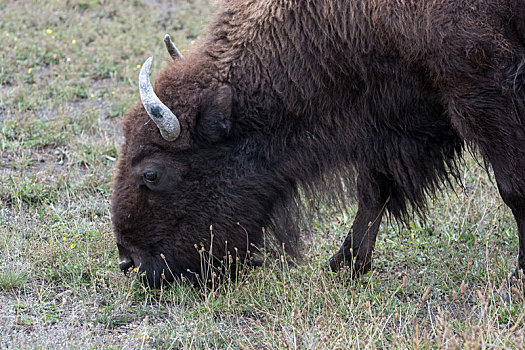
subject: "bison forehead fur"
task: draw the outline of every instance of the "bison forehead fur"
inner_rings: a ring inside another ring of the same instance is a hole
[[[266,238],[284,246],[291,255],[298,253],[301,206],[297,189],[314,199],[330,200],[343,206],[347,191],[355,188],[358,210],[352,229],[339,251],[329,261],[334,270],[347,263],[359,274],[369,269],[376,236],[384,211],[401,220],[414,211],[422,213],[426,195],[457,174],[455,164],[465,145],[476,147],[493,169],[501,196],[516,218],[520,243],[518,267],[525,268],[525,31],[525,0],[411,0],[401,1],[379,0],[273,0],[225,1],[206,39],[185,58],[175,60],[156,78],[155,91],[163,106],[180,121],[180,135],[173,141],[165,140],[142,105],[134,106],[124,120],[125,142],[121,149],[112,199],[112,217],[122,268],[139,265],[150,285],[158,286],[161,281],[200,271],[200,260],[195,245],[211,248],[210,224],[213,228],[213,254],[221,258],[228,250],[242,260],[250,246],[261,246]]]

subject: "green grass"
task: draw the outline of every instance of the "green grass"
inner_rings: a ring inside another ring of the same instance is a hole
[[[122,135],[118,122],[127,109],[138,100],[137,82],[138,66],[150,55],[157,57],[153,77],[169,59],[161,40],[168,31],[181,49],[187,49],[204,33],[205,23],[210,20],[211,2],[204,0],[154,1],[78,0],[0,1],[0,193],[0,344],[6,348],[237,348],[241,349],[282,348],[314,349],[381,348],[524,348],[525,326],[522,292],[515,293],[508,302],[497,294],[515,264],[518,244],[514,221],[487,174],[468,156],[463,165],[463,188],[449,189],[429,200],[429,214],[425,222],[416,218],[405,228],[384,221],[377,244],[372,273],[352,282],[346,273],[335,274],[325,271],[325,263],[342,241],[351,224],[351,217],[327,210],[323,221],[311,222],[312,234],[306,245],[304,260],[295,265],[268,259],[264,267],[244,272],[236,282],[199,292],[182,283],[156,293],[143,289],[133,276],[125,277],[118,271],[109,213],[110,182]]]

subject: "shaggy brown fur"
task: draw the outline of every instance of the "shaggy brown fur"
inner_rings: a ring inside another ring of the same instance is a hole
[[[121,255],[128,257],[145,272],[150,285],[159,286],[161,272],[168,279],[201,271],[195,244],[211,245],[209,227],[213,225],[213,252],[219,258],[229,251],[244,259],[249,244],[263,245],[263,227],[293,255],[299,244],[298,187],[313,198],[343,200],[345,190],[356,187],[359,209],[351,230],[340,251],[329,261],[333,269],[352,261],[357,274],[369,270],[375,239],[385,208],[396,218],[405,218],[412,210],[423,210],[426,196],[455,173],[455,163],[465,143],[477,147],[493,168],[500,193],[516,217],[520,241],[519,268],[525,268],[525,30],[525,0],[274,0],[225,0],[207,39],[185,59],[173,63],[156,77],[155,92],[179,118],[183,133],[174,143],[165,141],[140,104],[134,107],[124,120],[125,143],[121,149],[112,202],[114,230]],[[149,171],[157,176],[156,182],[145,182],[143,174]]]

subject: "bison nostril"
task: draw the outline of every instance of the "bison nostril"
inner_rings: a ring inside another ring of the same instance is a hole
[[[130,268],[134,266],[134,263],[132,259],[128,257],[125,258],[121,260],[119,257],[119,266],[121,270],[125,272],[126,271]]]
[[[126,272],[129,268],[134,267],[134,262],[132,258],[129,256],[131,255],[127,249],[123,246],[121,244],[117,243],[117,245],[119,256],[118,260],[119,266],[122,271]]]

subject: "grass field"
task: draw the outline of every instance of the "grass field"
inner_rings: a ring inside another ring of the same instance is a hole
[[[351,217],[327,209],[322,221],[311,223],[311,237],[306,244],[304,261],[294,265],[269,259],[264,267],[245,272],[237,282],[201,292],[181,283],[160,292],[146,291],[135,279],[119,274],[109,212],[110,182],[122,137],[119,121],[128,108],[138,100],[138,71],[145,58],[153,54],[157,58],[152,72],[153,78],[169,60],[161,39],[168,32],[181,49],[188,50],[205,32],[205,25],[211,18],[212,4],[205,0],[143,0],[127,1],[103,0],[0,1],[0,348],[109,348],[244,349],[453,348],[525,348],[525,310],[521,290],[505,300],[498,296],[506,291],[505,280],[515,266],[518,242],[514,221],[498,195],[492,180],[470,155],[463,161],[462,187],[449,188],[429,201],[428,220],[414,219],[406,228],[385,221],[380,233],[372,272],[355,282],[345,275],[325,272],[325,263],[342,241],[351,223]]]

